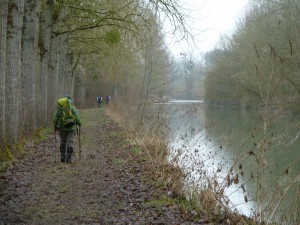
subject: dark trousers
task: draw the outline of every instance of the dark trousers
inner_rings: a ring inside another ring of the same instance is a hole
[[[64,161],[71,162],[71,158],[73,151],[73,145],[75,133],[75,131],[68,131],[60,130],[60,133],[59,131],[61,142],[60,140],[60,145],[61,161],[64,162]],[[67,151],[67,156],[66,154]]]

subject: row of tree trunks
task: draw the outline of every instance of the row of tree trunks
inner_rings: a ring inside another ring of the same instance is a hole
[[[3,149],[6,145],[16,143],[22,136],[32,133],[41,127],[48,125],[52,120],[53,113],[56,108],[56,102],[58,98],[64,95],[64,93],[74,94],[74,83],[75,79],[73,75],[75,70],[69,50],[67,39],[67,34],[59,35],[54,35],[53,31],[56,31],[64,27],[62,18],[67,14],[62,10],[57,20],[53,20],[53,5],[56,2],[52,0],[45,1],[39,0],[0,0],[0,105],[0,149]]]

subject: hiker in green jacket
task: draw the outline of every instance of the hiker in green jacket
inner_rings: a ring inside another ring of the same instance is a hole
[[[67,95],[67,96],[59,99],[58,102],[57,110],[53,119],[55,131],[59,129],[60,139],[60,144],[61,162],[66,162],[71,163],[71,159],[73,151],[73,141],[75,133],[76,128],[77,130],[77,125],[81,127],[81,121],[79,115],[79,114],[76,108],[72,103],[71,97]]]

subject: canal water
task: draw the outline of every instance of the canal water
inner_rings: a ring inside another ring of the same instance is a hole
[[[230,208],[248,216],[259,213],[263,213],[263,209],[268,209],[271,217],[273,212],[277,215],[293,208],[295,204],[299,206],[299,196],[300,170],[300,117],[285,112],[273,111],[242,110],[238,108],[206,105],[201,101],[173,100],[163,104],[156,105],[161,117],[166,121],[166,128],[163,132],[167,137],[167,143],[169,151],[169,160],[180,167],[186,175],[185,183],[188,187],[201,188],[209,187],[214,189],[216,193],[224,194],[223,203]],[[278,209],[272,212],[272,207]]]

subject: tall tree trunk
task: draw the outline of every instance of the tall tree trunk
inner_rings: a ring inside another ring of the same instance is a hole
[[[37,119],[37,114],[36,107],[37,109],[36,98],[37,100],[36,86],[38,74],[40,63],[38,59],[38,50],[39,28],[39,20],[40,4],[40,0],[26,0],[25,5],[25,10],[23,30],[22,43],[22,62],[21,85],[21,89],[20,108],[22,113],[20,114],[22,123],[24,123],[20,126],[24,129],[21,133],[31,132],[36,129]]]
[[[68,86],[67,81],[68,83],[67,76],[67,49],[66,44],[67,36],[66,34],[62,34],[58,37],[60,37],[60,45],[59,54],[60,60],[59,75],[58,79],[60,84],[59,87],[58,93],[59,95],[63,95],[66,93],[71,94],[69,88],[68,90]]]
[[[72,60],[69,53],[68,52],[67,35],[65,34],[60,36],[61,40],[60,57],[61,57],[60,62],[61,62],[60,67],[59,80],[61,85],[59,93],[63,94],[66,93],[73,95],[73,88],[74,84],[72,74]]]
[[[85,84],[86,80],[85,76],[85,72],[82,66],[81,65],[77,65],[74,71],[74,75],[73,75],[75,79],[74,82],[74,97],[75,103],[77,107],[83,107],[85,103]]]
[[[56,105],[56,99],[63,96],[65,93],[72,94],[72,90],[71,85],[73,85],[72,78],[72,60],[68,51],[69,47],[67,42],[68,34],[60,34],[57,36],[53,36],[51,44],[50,68],[51,70],[50,74],[51,76],[51,84],[50,89],[53,94],[51,101],[53,101],[52,108]],[[56,24],[53,25],[53,34],[58,31],[58,32],[66,29],[64,21],[69,11],[65,8],[61,8]]]
[[[39,100],[38,105],[38,112],[39,120],[43,125],[49,123],[50,115],[48,111],[48,101],[49,103],[48,94],[48,76],[50,76],[49,72],[50,54],[51,35],[52,27],[52,11],[53,1],[47,1],[43,11],[42,10],[41,23],[40,43],[39,45],[40,49],[41,63],[42,63],[41,68],[41,72],[38,81],[40,92]]]
[[[0,144],[0,149],[3,148],[6,143],[5,138],[5,87],[6,64],[6,42],[7,26],[8,6],[8,0],[0,0]]]
[[[48,91],[47,89],[48,95],[48,110],[52,112],[51,114],[54,112],[56,104],[57,93],[58,89],[58,79],[60,59],[59,54],[59,37],[55,36],[51,38],[50,53],[50,58],[48,76]]]
[[[58,37],[60,38],[60,43],[59,54],[60,58],[59,77],[58,76],[59,84],[59,88],[58,93],[59,95],[63,95],[66,93],[73,95],[73,86],[74,84],[72,74],[72,60],[71,56],[68,52],[69,49],[68,44],[68,35],[66,34],[62,34]]]
[[[63,95],[65,90],[63,90],[64,85],[64,81],[62,72],[62,68],[64,68],[65,64],[64,66],[63,62],[65,56],[64,53],[64,49],[65,47],[64,42],[66,41],[65,36],[67,34],[61,35],[55,35],[54,33],[55,31],[59,31],[64,25],[62,21],[66,13],[64,9],[59,9],[61,10],[59,14],[58,18],[56,22],[52,27],[52,31],[50,51],[49,75],[48,78],[49,78],[48,82],[49,82],[48,88],[49,98],[49,106],[48,108],[52,115],[54,111],[56,106],[56,102],[57,98],[62,96]]]
[[[21,76],[21,48],[22,28],[23,24],[24,4],[24,0],[10,0],[8,6],[7,36],[7,51],[6,59],[7,63],[6,72],[6,80],[5,84],[6,92],[5,111],[6,125],[5,123],[6,131],[6,137],[9,142],[15,142],[18,138],[19,132],[19,83],[18,83]]]

